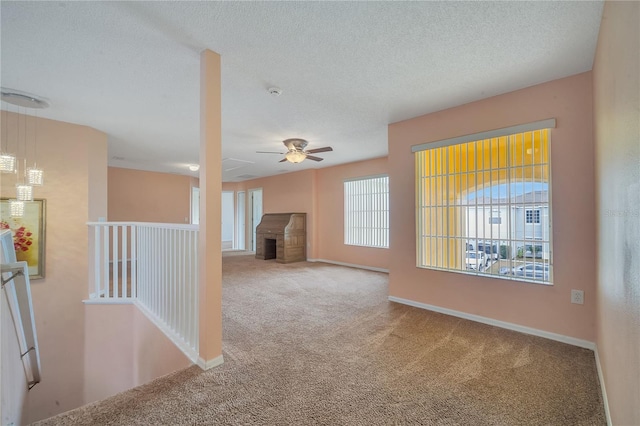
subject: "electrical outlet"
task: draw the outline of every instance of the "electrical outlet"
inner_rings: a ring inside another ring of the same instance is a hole
[[[585,291],[572,289],[571,292],[571,303],[576,304],[584,304],[584,292]]]

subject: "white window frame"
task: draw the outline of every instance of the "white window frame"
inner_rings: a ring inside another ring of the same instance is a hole
[[[540,224],[540,213],[541,215],[540,209],[529,209],[525,210],[525,223],[528,224]]]
[[[512,252],[508,262],[512,267],[508,268],[510,273],[503,275],[488,271],[490,267],[469,270],[467,258],[458,259],[458,247],[464,247],[463,241],[467,239],[466,248],[479,243],[487,244],[486,238],[478,239],[478,230],[473,240],[470,233],[460,235],[446,230],[441,235],[439,229],[450,229],[447,217],[443,218],[435,225],[437,230],[435,235],[428,228],[434,220],[433,213],[429,213],[427,222],[422,224],[423,209],[434,211],[433,207],[442,205],[447,209],[453,207],[457,216],[469,215],[470,208],[461,208],[457,201],[444,200],[426,205],[423,196],[429,193],[431,186],[423,186],[423,179],[442,177],[448,180],[460,172],[449,173],[444,159],[442,168],[447,170],[438,176],[434,173],[426,176],[421,176],[424,165],[417,153],[429,150],[474,142],[481,143],[491,139],[537,131],[545,129],[553,129],[556,125],[555,118],[532,123],[464,136],[413,146],[412,151],[416,156],[416,228],[417,247],[416,254],[416,266],[420,268],[441,270],[452,272],[487,276],[548,285],[553,283],[551,208],[551,186],[550,153],[549,162],[545,164],[548,169],[547,200],[541,208],[546,208],[545,212],[548,229],[543,230],[545,236],[546,260],[539,259],[535,253],[531,256],[516,260],[517,255]],[[507,236],[501,236],[497,239],[508,241],[512,250],[515,243],[520,243],[524,247],[540,242],[533,240],[529,240],[526,233],[522,236],[513,235],[512,224],[515,223],[514,212],[510,207],[513,205],[524,210],[533,210],[538,211],[541,219],[538,223],[526,223],[525,227],[539,226],[543,216],[540,206],[532,206],[526,202],[523,195],[521,204],[513,202],[511,197],[507,198],[509,207],[506,211],[506,220],[509,225]],[[493,207],[493,201],[480,203],[476,200],[475,208],[476,226],[483,222],[490,222],[494,216]],[[544,264],[548,271],[544,278],[538,277],[524,277],[516,275],[516,269],[531,264]],[[462,240],[446,247],[441,248],[435,260],[431,257],[435,247],[436,252],[444,241],[451,241],[456,239]],[[484,221],[478,218],[480,207],[484,213],[488,209],[489,219]],[[506,169],[509,176],[515,167],[524,167],[509,164]],[[483,166],[480,173],[490,172],[494,170],[491,165],[488,169]],[[493,190],[493,186],[481,186],[481,191]],[[455,259],[449,258],[452,246],[455,253]],[[526,212],[520,221],[526,222]],[[464,248],[460,248],[461,254],[465,256]],[[534,182],[526,179],[521,182]],[[488,199],[492,200],[494,196],[490,195]],[[467,200],[465,206],[471,206]],[[548,141],[550,150],[550,134]],[[430,193],[429,197],[433,197],[434,193]],[[464,173],[479,173],[468,171]],[[447,222],[446,226],[440,224]],[[494,242],[492,236],[491,246]]]
[[[348,245],[381,248],[389,248],[389,176],[385,174],[343,180],[344,192],[344,244]]]

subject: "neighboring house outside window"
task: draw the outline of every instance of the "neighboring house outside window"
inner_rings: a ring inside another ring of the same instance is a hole
[[[540,222],[540,210],[526,210],[525,213],[525,219],[527,224],[539,224]]]
[[[473,136],[467,139],[460,138],[415,146],[416,170],[417,267],[492,276],[548,284],[552,283],[550,168],[550,127],[555,127],[555,119],[508,129]]]
[[[389,244],[389,199],[388,176],[384,175],[348,180],[344,181],[344,243],[348,245],[388,248]]]

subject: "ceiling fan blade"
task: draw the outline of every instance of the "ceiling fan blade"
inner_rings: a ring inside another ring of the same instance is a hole
[[[318,148],[305,151],[306,153],[311,154],[316,153],[333,151],[332,147],[321,147],[323,148]]]
[[[283,159],[278,162],[280,163],[288,161],[286,160],[288,159],[284,158]]]
[[[256,153],[260,153],[273,154],[278,154],[282,155],[286,153],[279,152],[269,151],[256,151]]]
[[[323,160],[324,159],[319,157],[308,155],[307,154],[306,159],[308,159],[313,161],[317,161],[318,162]]]

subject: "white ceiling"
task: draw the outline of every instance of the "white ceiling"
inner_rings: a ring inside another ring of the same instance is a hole
[[[234,181],[309,168],[323,167],[387,155],[387,124],[592,69],[603,2],[555,2],[177,2],[1,2],[1,85],[5,87],[35,94],[50,100],[50,108],[38,112],[38,116],[91,126],[108,134],[110,166],[197,175],[186,170],[187,164],[199,162],[199,53],[206,47],[222,55],[223,180]],[[282,139],[307,138],[310,149],[331,145],[335,151],[320,154],[324,162],[278,163],[281,157],[254,151],[283,151]],[[282,96],[274,97],[266,90],[274,85],[282,89]]]

